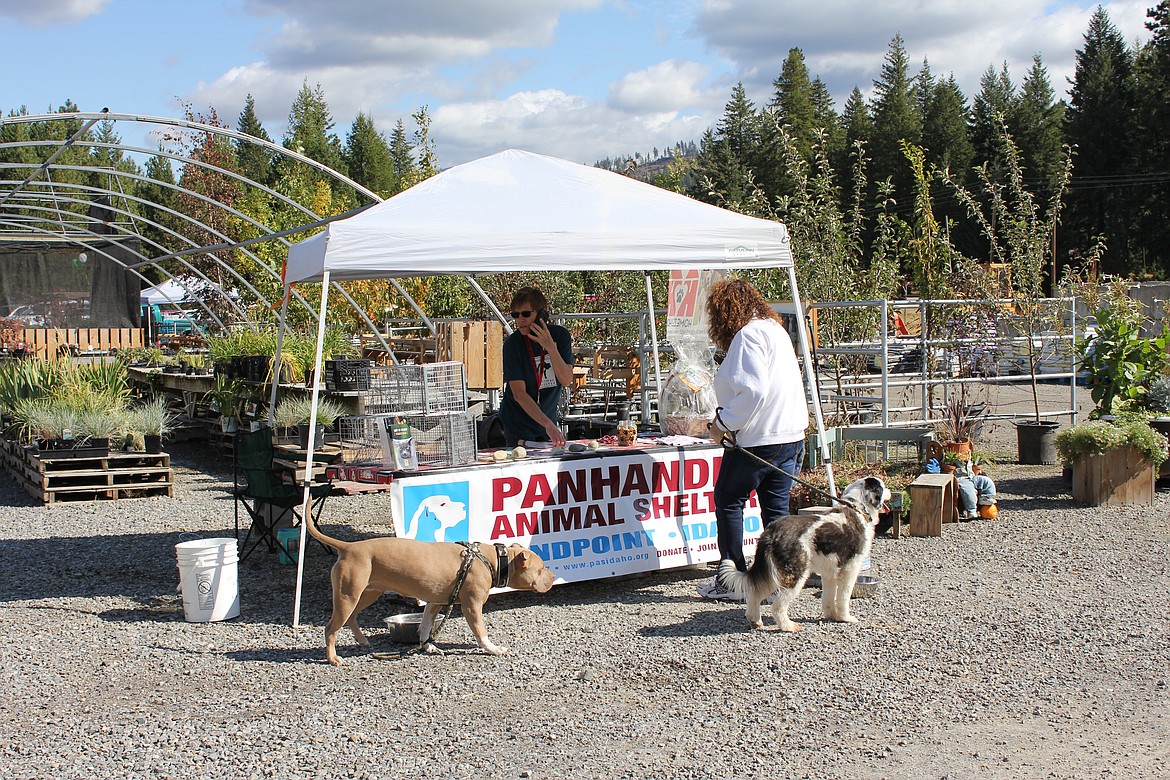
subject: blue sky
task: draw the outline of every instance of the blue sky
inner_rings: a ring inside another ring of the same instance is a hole
[[[358,110],[367,112],[385,133],[423,105],[428,106],[439,163],[445,167],[508,148],[521,148],[586,163],[699,138],[718,118],[734,84],[741,81],[757,104],[765,103],[790,47],[803,49],[810,72],[827,82],[840,108],[855,85],[868,95],[894,34],[901,34],[915,73],[925,58],[936,76],[953,73],[970,99],[985,69],[1006,64],[1018,85],[1037,53],[1043,57],[1055,89],[1062,96],[1095,3],[1030,0],[607,0],[207,0],[0,0],[0,35],[5,42],[6,66],[0,78],[0,111],[43,112],[71,99],[85,110],[181,117],[183,100],[205,115],[212,106],[232,128],[249,92],[269,133],[280,140],[291,103],[303,83],[322,86],[342,140]],[[1146,40],[1145,11],[1155,0],[1119,0],[1103,4],[1127,40]]]

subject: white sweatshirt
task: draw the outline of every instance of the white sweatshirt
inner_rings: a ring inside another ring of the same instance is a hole
[[[743,447],[790,443],[802,440],[809,422],[806,395],[801,373],[789,335],[779,322],[769,319],[753,319],[736,334],[729,345],[726,357],[715,374],[715,392],[724,429],[736,433],[736,442]]]

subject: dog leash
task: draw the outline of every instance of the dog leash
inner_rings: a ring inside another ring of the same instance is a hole
[[[480,542],[467,542],[461,541],[457,543],[464,547],[461,565],[456,577],[450,598],[438,619],[432,626],[428,637],[424,639],[420,634],[419,644],[409,650],[390,653],[372,653],[371,657],[380,660],[391,660],[400,659],[423,651],[427,644],[436,641],[442,628],[450,617],[474,560],[478,558],[487,568],[493,579],[493,587],[503,587],[497,583],[500,577],[506,570],[502,564],[495,572],[484,555],[479,550]],[[506,547],[496,544],[497,556],[506,555]]]
[[[732,449],[740,451],[761,464],[787,477],[815,493],[843,506],[856,509],[852,504],[820,488],[789,473],[738,444],[736,440],[736,432],[728,430],[724,425],[720,414],[722,407],[717,407],[715,414],[715,421],[722,433],[719,443],[724,449]]]

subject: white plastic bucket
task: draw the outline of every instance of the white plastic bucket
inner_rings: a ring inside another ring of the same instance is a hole
[[[180,542],[175,545],[185,617],[188,622],[204,622],[224,620],[240,615],[237,564],[238,560],[237,543],[234,538],[212,538]]]

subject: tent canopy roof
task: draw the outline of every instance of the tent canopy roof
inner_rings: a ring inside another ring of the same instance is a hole
[[[787,229],[779,222],[742,215],[612,172],[523,151],[508,150],[449,169],[357,215],[330,224],[325,231],[290,247],[284,282],[320,281],[326,269],[333,280],[490,273],[511,271],[644,270],[679,268],[754,268],[791,266],[792,260]]]
[[[155,286],[143,288],[140,294],[141,303],[163,305],[182,303],[192,299],[190,292],[179,280],[171,278]]]

